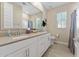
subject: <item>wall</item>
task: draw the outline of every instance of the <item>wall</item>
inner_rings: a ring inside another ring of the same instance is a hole
[[[19,28],[17,27],[21,28],[22,26],[21,21],[22,23],[22,14],[23,10],[22,12],[22,7],[14,3],[13,6],[13,22],[14,28]]]
[[[25,13],[22,13],[22,15],[23,19],[30,20],[30,18],[31,16]]]
[[[32,20],[36,20],[36,18],[41,17],[44,15],[41,13],[37,13],[39,14],[31,15],[30,19]]]
[[[69,36],[70,29],[71,19],[71,14],[73,11],[74,10],[78,7],[78,3],[70,3],[68,4],[54,8],[50,10],[48,10],[47,15],[47,25],[48,23],[47,27],[49,32],[53,35],[57,36],[57,34],[59,34],[59,38],[55,40],[58,42],[61,42],[65,44],[68,44]],[[67,11],[67,19],[66,28],[62,29],[58,29],[57,26],[56,14],[59,12],[64,12],[62,11]]]
[[[16,32],[25,33],[26,31],[26,29],[22,29],[21,27],[22,23],[21,25],[22,17],[22,7],[18,5],[14,4],[13,5],[13,14],[14,12],[13,17],[13,21],[14,23],[13,24],[15,28],[11,29],[11,33],[14,34],[18,33]],[[0,4],[0,19],[1,17],[0,22],[1,20],[0,25],[1,25],[0,30],[0,36],[6,36],[6,32],[7,33],[9,29],[3,29],[4,23],[3,24],[4,20],[3,22],[4,18],[3,16],[4,12],[3,14],[4,10],[3,8],[4,4],[2,1]],[[19,27],[20,27],[20,29],[16,28]],[[18,25],[18,26],[17,27],[17,25]],[[2,28],[2,29],[1,30],[1,28]]]
[[[0,4],[0,20],[1,18],[1,2]],[[0,30],[1,28],[1,24],[0,25]],[[1,23],[1,19],[0,22]]]
[[[1,25],[0,29],[3,29],[4,23],[3,24],[4,20],[2,19],[4,19],[3,14],[4,16],[4,8],[3,10],[4,6],[3,8],[4,4],[5,3],[1,2]]]
[[[22,12],[22,7],[20,6],[15,3],[10,3],[13,4],[13,27],[15,28],[19,28],[17,27],[21,28],[22,24],[21,25],[22,19],[22,14],[23,10]],[[4,4],[5,3],[1,2],[1,6],[0,7],[1,7],[0,11],[1,9],[1,14],[0,12],[1,16],[1,29],[4,30]]]

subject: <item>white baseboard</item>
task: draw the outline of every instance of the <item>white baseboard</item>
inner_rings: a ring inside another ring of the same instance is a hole
[[[62,45],[67,45],[68,47],[68,43],[59,41],[55,41],[55,43],[64,44]]]

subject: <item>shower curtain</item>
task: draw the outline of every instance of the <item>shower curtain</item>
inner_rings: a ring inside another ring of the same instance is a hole
[[[72,11],[71,18],[71,24],[70,31],[69,42],[68,46],[70,50],[74,55],[75,53],[75,47],[73,38],[75,37],[76,25],[76,9],[73,13]]]

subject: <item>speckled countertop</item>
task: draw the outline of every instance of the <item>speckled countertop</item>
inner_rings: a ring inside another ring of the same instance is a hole
[[[20,41],[24,40],[37,36],[48,33],[46,32],[39,32],[35,33],[25,34],[18,36],[6,37],[0,37],[0,47],[3,46],[14,43]]]

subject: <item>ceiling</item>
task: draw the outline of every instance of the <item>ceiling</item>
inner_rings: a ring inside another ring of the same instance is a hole
[[[34,7],[30,2],[18,2],[20,3],[16,3],[22,6],[23,8],[23,12],[30,15],[33,15],[37,13],[41,12],[38,8]]]
[[[35,6],[30,3],[32,2],[18,2],[20,3],[16,3],[22,6],[23,8],[23,12],[27,13],[25,14],[33,15],[38,13],[41,12],[40,7],[39,9],[35,7]],[[52,8],[53,8],[66,4],[68,4],[68,2],[41,2],[42,6],[46,9],[44,10],[48,10]]]
[[[42,2],[42,4],[45,8],[46,9],[48,10],[49,9],[61,6],[61,5],[68,4],[68,2]]]

